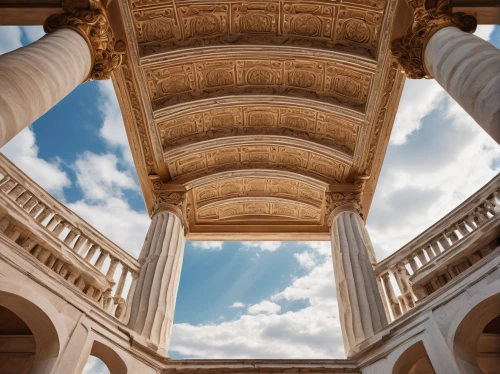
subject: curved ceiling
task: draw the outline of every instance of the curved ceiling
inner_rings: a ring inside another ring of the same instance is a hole
[[[166,189],[187,191],[189,200],[189,237],[197,239],[328,239],[328,228],[325,223],[326,195],[331,192],[349,193],[364,187],[363,203],[367,214],[384,154],[402,87],[403,75],[392,62],[388,50],[389,36],[397,0],[289,1],[253,2],[176,0],[131,0],[119,3],[129,57],[126,64],[113,76],[135,162],[148,209],[152,209],[152,180],[160,180]],[[370,177],[365,185],[355,182]]]

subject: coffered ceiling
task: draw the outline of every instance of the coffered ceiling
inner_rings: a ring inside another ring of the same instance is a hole
[[[115,8],[128,46],[128,60],[114,75],[114,81],[147,207],[152,210],[154,183],[160,181],[164,190],[187,191],[189,202],[189,239],[329,239],[326,222],[326,193],[363,193],[363,211],[367,215],[380,170],[403,84],[403,74],[392,61],[388,48],[397,0],[220,2],[184,0],[121,0]]]

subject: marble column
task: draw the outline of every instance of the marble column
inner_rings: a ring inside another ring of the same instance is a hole
[[[70,0],[62,2],[65,13],[51,15],[45,22],[44,28],[49,34],[30,45],[0,56],[0,148],[18,133],[31,124],[61,100],[80,84],[89,79],[106,79],[110,77],[111,72],[121,64],[124,54],[124,43],[115,41],[107,19],[107,13],[100,0]]]
[[[405,36],[394,40],[391,47],[393,54],[397,59],[409,78],[417,79],[422,78],[434,78],[494,140],[500,143],[500,51],[492,45],[478,37],[470,34],[476,30],[477,22],[473,16],[459,12],[453,13],[449,0],[422,1],[406,0],[413,8],[413,21]]]
[[[133,296],[128,326],[147,341],[142,344],[157,351],[163,355],[167,355],[173,321],[177,292],[179,284],[185,241],[185,223],[171,209],[158,211],[153,215],[152,220],[139,260],[142,265]]]
[[[358,212],[348,204],[333,210],[329,218],[332,249],[332,254],[340,319],[342,330],[345,350],[347,357],[351,356],[355,347],[367,339],[373,336],[388,324],[378,285],[373,268],[375,257],[363,220]]]
[[[500,50],[496,48],[490,43],[476,36],[462,31],[458,27],[449,26],[438,31],[429,39],[424,54],[424,60],[427,71],[488,134],[500,144]]]

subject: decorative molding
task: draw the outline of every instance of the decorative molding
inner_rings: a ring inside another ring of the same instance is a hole
[[[393,54],[398,60],[408,77],[413,79],[432,78],[426,68],[424,61],[424,55],[427,44],[432,36],[438,31],[443,28],[452,26],[469,33],[474,32],[477,26],[477,21],[475,17],[461,12],[452,13],[452,8],[448,0],[428,0],[424,2],[423,0],[407,0],[410,5],[415,9],[413,22],[405,36],[401,38],[395,39],[392,43],[391,50]]]
[[[189,228],[188,218],[189,212],[187,193],[185,190],[172,190],[166,189],[164,184],[158,179],[152,177],[152,187],[155,200],[151,213],[151,217],[160,212],[169,212],[175,215],[180,219],[185,231],[186,235]]]
[[[363,219],[361,200],[362,192],[358,192],[347,193],[331,192],[327,192],[325,195],[325,218],[329,226],[331,226],[335,217],[340,213],[344,211],[353,211],[360,215]]]
[[[68,28],[73,30],[80,34],[87,42],[91,54],[92,68],[86,80],[103,80],[111,78],[111,73],[121,65],[125,58],[125,42],[114,38],[113,31],[110,26],[106,9],[109,1],[91,0],[62,0],[62,6],[64,13],[55,14],[48,17],[44,23],[44,28],[45,32],[50,33],[61,28]]]

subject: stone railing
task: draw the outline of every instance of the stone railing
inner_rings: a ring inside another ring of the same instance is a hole
[[[140,267],[139,262],[54,198],[29,178],[2,155],[0,155],[0,232],[18,245],[73,286],[86,295],[108,313],[123,321],[127,318],[127,306],[130,302],[134,291]]]
[[[461,273],[472,267],[476,267],[485,262],[492,252],[498,253],[498,239],[500,231],[500,176],[496,176],[489,183],[446,216],[396,252],[376,265],[375,270],[383,298],[392,320],[397,319],[421,301],[447,284],[453,279],[460,277]]]

